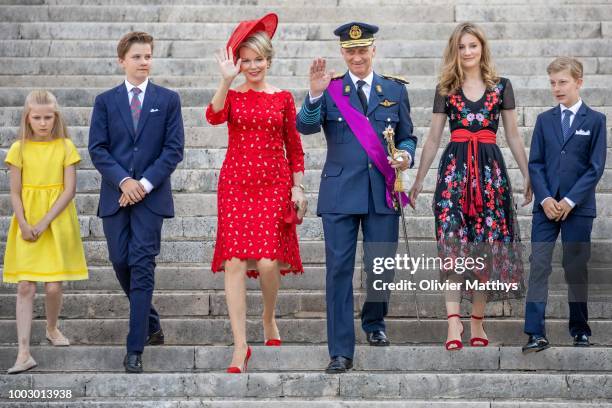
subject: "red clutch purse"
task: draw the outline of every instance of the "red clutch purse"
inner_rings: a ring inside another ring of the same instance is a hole
[[[283,221],[288,224],[294,224],[299,225],[303,222],[303,218],[299,218],[298,215],[297,207],[294,202],[290,202],[283,216]]]

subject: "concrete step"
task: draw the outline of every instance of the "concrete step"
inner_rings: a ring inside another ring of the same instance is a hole
[[[167,345],[194,345],[231,344],[232,338],[229,319],[221,317],[166,319],[161,319]],[[120,345],[125,343],[128,327],[128,319],[63,319],[60,324],[62,331],[74,345]],[[385,322],[390,341],[394,344],[441,344],[447,334],[447,320],[437,319],[387,318]],[[327,341],[325,318],[278,318],[277,322],[281,336],[288,343],[321,344]],[[523,332],[524,319],[502,318],[490,318],[485,323],[485,329],[491,342],[496,345],[509,345],[518,346],[525,343],[527,337]],[[548,340],[554,345],[571,345],[573,339],[569,336],[567,319],[548,319],[546,323]],[[612,319],[594,319],[589,321],[593,334],[591,340],[594,345],[612,346]],[[17,340],[14,320],[0,320],[0,345],[15,345]],[[249,319],[247,321],[247,337],[249,342],[263,342],[263,333],[261,318]],[[46,321],[37,319],[33,321],[31,345],[46,344],[45,333]],[[357,317],[354,322],[357,343],[365,345],[366,339],[361,327],[361,322]],[[469,325],[466,321],[464,339],[469,339]]]
[[[84,90],[91,88],[109,89],[116,86],[124,81],[125,75],[104,75],[83,77],[78,75],[0,75],[0,87],[5,88],[36,88],[45,87],[59,93],[59,89],[67,88],[65,92],[77,87]],[[197,75],[174,76],[170,75],[158,75],[154,72],[150,79],[156,83],[178,91],[182,96],[182,104],[186,103],[185,96],[181,93],[185,90],[216,89],[219,83],[219,75],[215,70],[209,73]],[[541,90],[550,90],[549,79],[547,75],[516,75],[506,75],[511,81],[515,92],[526,92],[533,88],[537,93]],[[268,75],[266,81],[280,88],[285,89],[293,88],[304,89],[308,85],[309,77],[302,75]],[[419,89],[425,89],[433,91],[438,81],[437,75],[414,75],[407,78],[410,82],[408,88],[411,100],[411,106],[416,104],[412,100],[413,92]],[[612,79],[612,75],[601,75],[593,74],[583,76],[584,83],[580,93],[588,92],[592,89],[606,88]],[[201,106],[201,101],[197,101],[197,106]],[[64,98],[60,98],[61,103]]]
[[[96,96],[110,88],[75,88],[73,84],[72,87],[52,88],[48,89],[57,97],[62,107],[92,107]],[[531,107],[554,106],[556,102],[554,101],[548,86],[537,88],[532,84],[527,88],[520,88],[513,83],[514,94],[519,107]],[[192,107],[198,109],[208,105],[216,91],[219,79],[214,78],[210,87],[195,87],[174,89],[181,96],[181,103],[183,107]],[[412,82],[408,89],[411,108],[432,108],[435,91],[435,84],[426,87],[422,84]],[[581,97],[593,108],[612,106],[612,96],[606,87],[593,87],[589,85],[581,90]],[[16,87],[1,87],[0,92],[0,106],[7,107],[23,107],[26,96],[31,92],[33,88]],[[283,88],[291,92],[299,109],[306,97],[308,90],[308,80],[300,77],[289,83],[284,84]],[[609,80],[609,75],[603,77]]]
[[[220,291],[193,291],[170,292],[157,290],[154,295],[154,305],[163,318],[195,317],[224,317],[228,316],[225,294]],[[106,319],[127,317],[129,313],[129,304],[126,296],[121,291],[107,292],[97,292],[89,290],[87,292],[75,293],[69,292],[65,293],[61,315],[63,319]],[[312,317],[325,318],[326,312],[325,291],[301,291],[282,289],[278,298],[276,314],[280,318],[307,318]],[[416,295],[420,318],[444,318],[446,314],[443,293],[419,291]],[[485,314],[488,318],[507,317],[520,319],[524,317],[524,299],[488,303]],[[388,316],[395,318],[416,318],[414,294],[409,292],[399,292],[392,295]],[[608,294],[590,294],[589,299],[589,319],[612,319],[612,291]],[[558,292],[551,292],[548,299],[547,318],[569,319],[567,294]],[[15,286],[10,293],[0,295],[0,319],[15,319]],[[247,315],[255,318],[263,315],[262,292],[250,290],[247,296]],[[34,317],[44,319],[45,313],[43,290],[35,300]],[[365,300],[365,291],[355,290],[354,312],[359,313]],[[462,305],[462,315],[469,316],[471,305],[466,302]]]
[[[76,373],[59,376],[52,374],[25,374],[17,376],[1,376],[3,396],[11,389],[70,389],[74,398],[154,398],[158,397],[257,398],[334,398],[351,399],[372,398],[393,400],[418,399],[438,401],[446,399],[473,398],[475,394],[482,399],[543,399],[604,400],[612,397],[612,388],[605,385],[611,378],[611,374],[561,373],[519,373],[513,374],[493,372],[439,373],[381,373],[374,376],[367,373],[354,372],[340,375],[329,375],[319,372],[299,372],[277,373],[269,372],[244,375],[233,375],[222,373],[150,373],[139,375],[112,373]]]
[[[60,25],[49,22],[0,22],[0,39],[39,40],[117,40],[132,29],[134,24],[117,22],[65,22]],[[489,39],[511,39],[516,40],[537,38],[564,39],[585,39],[600,38],[603,34],[602,25],[608,24],[596,21],[575,22],[571,21],[563,22],[554,21],[542,22],[502,22],[492,23],[484,22],[479,24],[485,31]],[[156,41],[165,40],[227,40],[235,27],[235,23],[180,23],[142,23],[138,25],[139,29],[153,35]],[[379,40],[388,40],[392,39],[405,41],[446,40],[456,25],[454,22],[433,24],[420,22],[408,23],[399,22],[392,25],[383,25],[377,35]],[[281,21],[274,38],[275,42],[286,40],[339,40],[333,33],[339,22],[320,23],[315,20],[303,23],[290,23]],[[207,0],[221,2],[226,0]],[[309,7],[317,4],[310,2]]]
[[[118,75],[123,73],[116,61],[116,57],[94,58],[48,58],[36,56],[31,58],[2,58],[3,75]],[[399,58],[393,54],[385,58],[380,53],[376,60],[376,71],[409,77],[416,75],[431,75],[440,71],[441,60],[439,57],[433,58]],[[216,61],[208,56],[201,54],[202,58],[193,59],[155,58],[152,75],[167,75],[176,76],[183,75],[192,76],[204,73],[208,75],[219,71]],[[520,57],[516,58],[496,58],[495,62],[499,72],[505,75],[542,75],[546,73],[546,68],[551,61],[551,57],[531,57],[527,59]],[[275,60],[270,72],[271,75],[307,75],[311,62],[309,58],[284,58]],[[597,74],[612,75],[612,57],[582,57],[581,61],[584,65],[584,73],[588,75]],[[328,59],[328,67],[342,73],[346,70],[346,64],[338,57]]]
[[[182,107],[182,113],[183,121],[185,127],[214,127],[207,123],[204,114],[204,106],[206,106],[208,101],[203,101],[202,107]],[[62,109],[66,122],[73,126],[88,126],[93,108],[89,106],[87,107],[66,107]],[[528,106],[518,106],[516,109],[518,126],[534,126],[538,114],[539,114],[552,108],[548,104],[540,107]],[[411,107],[411,118],[414,126],[421,127],[430,126],[432,107]],[[19,122],[23,108],[21,107],[5,107],[0,114],[0,121],[6,126],[15,127],[19,126]],[[597,110],[606,115],[612,116],[612,106],[597,107]],[[301,105],[301,99],[296,97],[296,103],[299,108]]]
[[[519,370],[559,372],[607,373],[612,371],[612,349],[601,347],[582,348],[566,347],[552,347],[545,352],[524,356],[519,347],[494,347],[478,348],[468,347],[458,353],[446,353],[441,346],[401,346],[381,347],[357,346],[353,372],[365,371],[369,372],[392,371],[397,373],[408,372],[437,372],[482,370],[492,372],[502,371],[510,376]],[[35,346],[31,351],[39,366],[30,373],[47,373],[60,372],[64,375],[70,372],[90,371],[101,372],[123,372],[122,360],[126,350],[121,346],[74,346],[67,348],[55,348],[51,346]],[[224,371],[232,357],[233,347],[223,346],[161,346],[147,348],[143,356],[143,365],[148,373],[159,372]],[[327,346],[284,345],[279,348],[252,345],[253,356],[248,365],[249,372],[289,371],[296,372],[323,370],[329,360]],[[11,367],[17,352],[16,347],[1,346],[0,351],[0,367]]]
[[[285,408],[288,403],[295,408],[370,408],[374,406],[382,408],[403,408],[407,406],[414,408],[462,408],[466,407],[475,408],[606,408],[612,407],[612,403],[597,401],[591,401],[586,403],[576,400],[554,400],[548,399],[544,402],[524,399],[516,400],[478,400],[454,398],[453,399],[427,400],[403,399],[399,401],[379,400],[374,402],[370,400],[338,399],[310,399],[282,398],[282,400],[274,400],[262,398],[254,399],[238,399],[224,400],[199,398],[195,401],[189,397],[181,398],[158,399],[138,398],[139,399],[111,398],[95,399],[87,398],[64,402],[0,402],[0,407],[15,408],[61,407],[70,408],[76,407],[97,408],[104,408],[120,406],[127,408],[147,408],[151,407],[162,408],[238,408],[247,406],[251,408]]]
[[[224,290],[224,275],[220,273],[212,273],[210,264],[175,264],[163,263],[158,261],[155,279],[155,287],[159,292],[170,291],[192,292],[197,291]],[[89,265],[89,279],[81,281],[70,281],[63,283],[68,292],[88,293],[93,292],[122,292],[111,266],[95,266]],[[321,264],[324,258],[318,258],[315,263],[305,263],[305,273],[300,275],[289,274],[282,277],[281,294],[285,291],[289,293],[308,291],[325,291],[325,266]],[[590,289],[595,293],[609,290],[612,268],[609,264],[596,264],[592,262],[589,266],[589,279],[592,285]],[[555,289],[564,291],[566,287],[563,271],[559,263],[561,257],[555,256],[551,275],[549,281],[551,291]],[[418,271],[418,276],[410,276],[410,271],[396,270],[396,282],[402,279],[411,280],[426,280],[439,279],[439,271],[431,269]],[[323,243],[319,242],[308,245],[302,241],[302,259],[314,258],[318,252],[323,250]],[[361,261],[358,261],[354,271],[353,280],[353,287],[357,290],[365,288],[365,275],[363,275]],[[15,285],[0,283],[0,293],[15,294]],[[260,282],[255,279],[246,279],[248,291],[259,290]],[[593,244],[596,250],[601,247],[600,251],[606,251],[609,241],[601,245]],[[425,315],[435,315],[431,308],[424,307],[421,311]],[[358,244],[357,259],[360,260],[362,256],[361,244]],[[493,315],[500,315],[501,311],[496,307],[489,312]],[[606,311],[599,312],[593,309],[594,314],[602,314]],[[40,284],[39,293],[42,293],[42,284]],[[86,241],[86,246],[92,243]],[[512,310],[518,306],[512,305]],[[411,310],[409,305],[407,310]]]
[[[197,239],[207,241],[212,241],[216,239],[218,221],[217,216],[177,216],[165,221],[162,230],[162,239],[171,241],[185,239]],[[434,216],[413,216],[408,209],[405,213],[410,217],[406,220],[410,230],[407,237],[412,240],[434,239]],[[309,216],[304,218],[303,223],[297,229],[299,238],[305,240],[320,240],[324,238],[321,219],[316,217],[312,208]],[[82,238],[104,239],[104,233],[101,219],[95,216],[79,216]],[[609,238],[612,231],[612,217],[600,217],[593,225],[591,239],[600,240]],[[530,239],[532,219],[531,215],[518,215],[520,237],[526,241]],[[6,239],[11,221],[11,216],[1,216],[0,221],[0,239]]]
[[[490,41],[491,51],[496,58],[511,57],[554,57],[561,54],[574,55],[578,57],[605,57],[609,55],[607,51],[612,44],[612,38],[597,39],[531,39],[524,40],[508,39]],[[0,40],[0,57],[57,57],[116,58],[117,39],[106,40]],[[377,53],[383,57],[422,58],[440,58],[448,40],[421,40],[417,41],[377,40]],[[212,41],[201,41],[197,40],[187,41],[176,40],[172,41],[159,40],[155,42],[155,57],[180,59],[185,58],[199,58],[203,56],[212,56],[219,49],[225,46],[226,40]],[[296,58],[337,57],[339,53],[339,45],[337,40],[327,40],[289,41],[277,40],[274,44],[276,58]]]

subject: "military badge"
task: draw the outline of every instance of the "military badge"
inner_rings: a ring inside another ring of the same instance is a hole
[[[349,33],[350,38],[354,40],[359,39],[362,37],[362,32],[359,26],[357,25],[353,25],[350,30]]]
[[[385,100],[379,103],[381,105],[385,107],[389,107],[394,105],[398,102],[390,101],[387,99],[385,99]]]

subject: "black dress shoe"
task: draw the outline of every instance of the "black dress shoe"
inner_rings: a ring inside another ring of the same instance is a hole
[[[333,357],[327,367],[325,371],[326,373],[331,374],[340,373],[344,373],[351,369],[353,365],[352,359],[347,358],[345,357],[339,356],[337,357]]]
[[[151,334],[147,336],[146,343],[144,343],[148,346],[153,345],[163,345],[165,341],[163,330],[160,328],[158,331]]]
[[[376,331],[369,333],[367,333],[367,339],[370,345],[373,346],[389,346],[390,342],[384,331]]]
[[[590,346],[589,337],[585,334],[580,334],[573,337],[573,345],[576,347],[588,347]]]
[[[550,347],[549,342],[545,336],[535,335],[530,335],[527,343],[522,348],[522,352],[525,353],[535,352],[539,352],[546,349]]]
[[[129,373],[143,373],[143,368],[141,354],[133,353],[129,353],[125,356],[123,364],[126,372]]]

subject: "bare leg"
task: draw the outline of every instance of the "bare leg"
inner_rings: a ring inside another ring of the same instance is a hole
[[[59,336],[57,324],[62,305],[63,298],[62,289],[62,282],[47,282],[45,285],[45,289],[46,295],[45,300],[47,324],[47,329],[51,337],[55,338]]]
[[[234,350],[232,360],[229,366],[242,368],[247,353],[246,326],[246,275],[247,263],[237,258],[233,258],[225,263],[225,270],[224,274],[225,284],[225,293],[233,336],[234,342]]]
[[[257,262],[257,268],[260,275],[260,283],[263,299],[263,307],[262,320],[264,331],[264,340],[275,339],[280,339],[280,335],[275,320],[275,310],[278,292],[280,285],[280,270],[278,261],[263,259]]]
[[[30,344],[33,309],[33,304],[36,293],[36,283],[28,281],[20,281],[17,290],[16,313],[16,320],[18,344],[18,353],[16,361],[16,364],[25,363],[30,356]]]
[[[487,294],[482,292],[474,292],[473,300],[472,305],[472,315],[479,317],[484,317],[485,309],[487,301]],[[471,337],[477,337],[481,338],[488,339],[483,327],[483,319],[470,319],[471,333]]]
[[[446,290],[445,296],[447,315],[460,314],[460,303],[461,293],[457,290]],[[453,340],[461,340],[461,334],[463,330],[463,326],[459,318],[456,317],[448,319],[447,342]],[[451,275],[448,280],[451,282],[459,283],[464,281],[462,277],[455,275]],[[451,345],[450,348],[456,348],[456,345]]]

